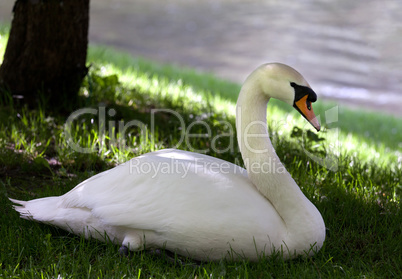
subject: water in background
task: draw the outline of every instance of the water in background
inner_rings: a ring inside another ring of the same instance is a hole
[[[379,110],[396,115],[402,115],[402,0],[336,0],[294,0],[290,1],[270,0],[241,1],[229,0],[173,0],[169,1],[155,0],[91,0],[90,41],[114,46],[138,56],[143,56],[154,60],[188,66],[217,75],[241,83],[254,68],[263,63],[274,61],[288,64],[301,71],[310,84],[321,97],[339,101],[346,104]],[[0,21],[11,21],[11,10],[14,0],[2,0],[0,4]]]

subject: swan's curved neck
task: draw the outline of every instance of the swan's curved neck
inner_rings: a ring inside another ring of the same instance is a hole
[[[297,229],[301,229],[298,219],[302,216],[308,219],[319,213],[312,203],[305,197],[293,179],[280,161],[270,141],[267,129],[267,105],[270,98],[262,93],[262,89],[257,80],[247,80],[243,86],[238,99],[236,111],[236,123],[238,142],[247,171],[249,178],[257,188],[271,203],[284,221],[288,229],[298,227]]]

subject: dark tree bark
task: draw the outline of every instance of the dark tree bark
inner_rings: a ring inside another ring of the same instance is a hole
[[[88,70],[85,64],[86,60],[88,40],[89,12],[89,0],[16,0],[13,10],[14,14],[8,42],[4,57],[3,63],[0,68],[0,89],[4,92],[0,93],[5,95],[5,90],[15,95],[22,95],[24,101],[30,105],[37,105],[38,101],[44,102],[48,107],[58,109],[72,109],[77,104],[79,87]]]

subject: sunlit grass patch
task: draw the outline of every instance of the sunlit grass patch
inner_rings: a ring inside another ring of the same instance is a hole
[[[117,74],[120,80],[125,86],[137,88],[139,92],[146,92],[154,98],[166,98],[188,104],[188,107],[199,107],[199,103],[207,102],[216,111],[222,112],[232,117],[235,115],[235,105],[240,86],[229,82],[219,81],[213,82],[214,78],[207,74],[200,74],[193,71],[178,70],[181,75],[172,73],[173,66],[163,66],[141,59],[136,59],[124,53],[116,53],[101,47],[90,48],[89,56],[93,55],[95,61],[104,65],[102,74],[107,75]],[[375,162],[381,166],[394,168],[401,168],[402,158],[402,133],[398,133],[402,128],[402,121],[395,117],[376,112],[356,111],[346,108],[341,105],[331,102],[327,103],[320,100],[314,106],[316,114],[320,117],[324,132],[319,135],[326,139],[325,144],[339,147],[336,152],[340,154],[359,154],[358,159],[367,162]],[[283,136],[289,136],[293,126],[311,129],[308,124],[297,112],[276,100],[271,100],[268,109],[269,120],[274,128],[280,129]],[[326,119],[327,112],[336,108],[336,121]],[[200,81],[207,80],[205,84]],[[216,88],[212,93],[211,88]],[[166,68],[167,72],[162,71]]]
[[[0,25],[0,63],[2,63],[4,56],[5,51],[8,39],[9,29],[10,28],[6,27]]]

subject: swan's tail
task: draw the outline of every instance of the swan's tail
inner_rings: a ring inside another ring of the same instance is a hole
[[[57,197],[50,197],[46,198],[42,198],[29,201],[22,201],[14,199],[8,198],[11,202],[18,205],[13,205],[13,207],[16,211],[20,213],[20,217],[28,220],[32,220],[40,222],[45,222],[50,223],[52,222],[56,212],[58,201]]]
[[[17,204],[12,207],[19,213],[21,218],[55,226],[79,235],[83,235],[87,238],[92,237],[96,238],[102,241],[105,241],[105,236],[106,230],[103,222],[92,215],[91,210],[85,207],[71,207],[67,208],[62,206],[62,200],[58,197],[48,197],[46,198],[42,198],[29,201],[22,201],[9,198],[10,202]],[[114,241],[115,237],[113,231],[108,237]]]

